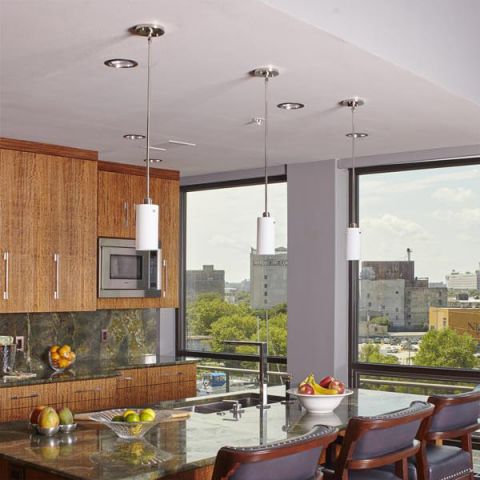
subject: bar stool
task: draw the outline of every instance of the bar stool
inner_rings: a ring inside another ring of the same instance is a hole
[[[217,454],[212,480],[315,480],[322,477],[318,475],[318,463],[323,449],[337,438],[337,429],[318,425],[312,431],[305,435],[262,446],[239,448],[241,447],[222,447]]]
[[[472,442],[472,432],[480,428],[479,418],[480,414],[480,391],[475,391],[457,395],[438,395],[430,396],[427,401],[435,406],[434,414],[421,428],[417,437],[421,443],[421,448],[412,462],[417,468],[417,477],[411,474],[411,479],[426,480],[448,480],[473,479]],[[437,445],[436,441],[451,440],[460,439],[460,446]]]
[[[408,458],[416,454],[420,447],[420,442],[415,438],[422,423],[433,414],[434,406],[425,402],[413,402],[408,408],[373,417],[353,417],[348,423],[340,453],[333,470],[324,469],[324,480],[408,480]],[[380,468],[392,464],[396,465],[394,472]]]

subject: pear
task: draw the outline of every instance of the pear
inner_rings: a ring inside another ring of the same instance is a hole
[[[69,425],[74,423],[74,419],[73,414],[69,408],[65,407],[62,408],[62,409],[58,411],[58,415],[60,420],[60,424],[63,425]]]
[[[43,428],[51,428],[59,426],[59,417],[57,413],[54,408],[49,407],[45,407],[41,412],[38,418],[38,425]]]

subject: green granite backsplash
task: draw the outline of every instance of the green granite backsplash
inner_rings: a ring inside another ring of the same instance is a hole
[[[159,315],[159,311],[154,309],[144,310],[101,310],[90,312],[43,313],[27,314],[0,314],[0,335],[25,336],[25,352],[17,352],[15,368],[21,370],[42,371],[46,366],[46,351],[52,344],[69,344],[77,355],[77,361],[84,359],[108,360],[113,363],[125,364],[128,360],[144,355],[156,353],[157,335],[157,322]],[[108,330],[106,342],[101,342],[101,333],[103,329]]]

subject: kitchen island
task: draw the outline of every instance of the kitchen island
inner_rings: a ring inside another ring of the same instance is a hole
[[[75,432],[48,438],[32,434],[25,422],[0,424],[0,479],[47,480],[67,479],[76,480],[125,480],[186,479],[209,480],[218,449],[225,445],[236,446],[252,446],[294,437],[308,432],[315,424],[325,424],[344,428],[351,417],[357,415],[375,415],[406,407],[413,401],[425,398],[417,395],[363,390],[359,390],[345,400],[332,414],[311,415],[302,410],[297,402],[276,402],[263,412],[254,406],[244,408],[240,416],[232,411],[216,412],[204,414],[194,410],[190,418],[160,423],[148,433],[144,440],[127,442],[119,439],[110,430],[94,425],[82,424]],[[210,401],[206,398],[191,400],[163,402],[155,407],[167,409],[178,408],[189,410],[194,403]],[[230,399],[238,398],[239,394],[229,395]]]

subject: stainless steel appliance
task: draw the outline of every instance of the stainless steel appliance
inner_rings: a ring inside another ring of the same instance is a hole
[[[135,240],[114,238],[100,238],[98,257],[99,261],[98,280],[98,297],[161,297],[161,280],[162,258],[160,244],[158,250],[150,251],[136,251],[135,246]]]

